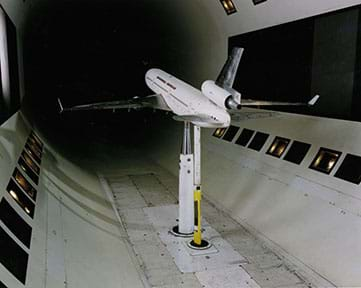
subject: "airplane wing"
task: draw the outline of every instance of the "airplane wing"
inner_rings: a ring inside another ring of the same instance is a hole
[[[238,68],[240,60],[242,56],[244,49],[239,47],[234,47],[232,51],[232,52],[228,58],[221,71],[221,72],[215,82],[218,86],[223,88],[227,90],[232,88]]]
[[[315,95],[310,101],[306,103],[290,102],[269,101],[258,100],[246,99],[242,99],[241,101],[241,105],[246,107],[255,106],[313,106],[318,100],[320,96],[319,95]]]
[[[134,97],[133,99],[117,101],[101,102],[78,105],[70,107],[64,107],[58,97],[58,101],[60,108],[60,113],[68,111],[93,110],[109,110],[124,109],[147,108],[151,108],[168,111],[172,111],[171,110],[164,100],[162,96],[158,94],[154,94],[146,97]]]

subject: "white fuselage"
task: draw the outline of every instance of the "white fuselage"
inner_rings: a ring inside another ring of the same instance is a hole
[[[148,87],[154,92],[161,95],[168,106],[177,116],[191,116],[198,117],[207,116],[213,121],[190,121],[197,126],[208,128],[223,127],[228,127],[230,124],[230,116],[226,109],[217,105],[209,99],[199,90],[169,74],[159,69],[149,69],[145,76],[145,80]]]

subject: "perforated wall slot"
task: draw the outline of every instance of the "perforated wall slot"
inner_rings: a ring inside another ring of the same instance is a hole
[[[361,182],[361,157],[359,156],[354,155],[350,154],[347,154],[344,160],[334,176],[341,179],[348,181],[355,184],[360,184]]]
[[[22,157],[31,169],[32,169],[38,176],[40,172],[40,168],[30,156],[24,151],[23,151],[21,155]]]
[[[26,282],[26,278],[28,262],[28,254],[8,235],[2,227],[0,227],[0,248],[1,246],[0,260],[1,264],[10,272],[22,283],[25,284]]]
[[[13,179],[11,179],[7,187],[8,192],[15,201],[25,212],[27,214],[33,219],[35,206],[34,204],[21,190],[19,186],[17,185]]]
[[[252,130],[244,128],[235,143],[237,144],[245,147],[248,143],[252,137],[255,132],[256,131]]]
[[[22,217],[18,215],[18,214],[11,206],[6,200],[7,199],[3,198],[0,203],[0,219],[7,227],[25,246],[29,248],[30,246],[32,228],[24,221]]]
[[[231,124],[227,130],[222,139],[227,141],[232,142],[232,141],[234,137],[237,133],[239,131],[239,127],[233,126]]]
[[[43,148],[43,144],[38,137],[33,134],[31,134],[28,139],[31,142],[35,144],[42,149]]]
[[[224,134],[227,128],[218,128],[214,131],[213,136],[217,138],[221,138]]]
[[[39,157],[41,157],[42,153],[41,149],[35,144],[28,140],[26,144],[27,145],[28,145],[33,152]]]
[[[42,143],[41,138],[40,140],[39,136],[36,135],[34,131],[32,131],[30,137],[33,137],[37,142]]]
[[[282,156],[286,149],[290,141],[290,139],[288,139],[276,136],[273,142],[266,153],[269,155],[279,158]]]
[[[232,0],[220,0],[221,3],[224,9],[228,16],[229,15],[237,12],[236,8]]]
[[[323,173],[330,174],[332,170],[337,162],[339,158],[342,153],[341,152],[325,148],[320,148],[319,152],[318,153],[311,164],[309,168],[316,170]]]
[[[41,153],[39,156],[37,153],[33,152],[33,151],[27,143],[24,148],[24,152],[25,151],[39,164],[41,164]]]
[[[297,141],[294,141],[291,146],[287,153],[283,159],[290,162],[297,164],[300,164],[303,160],[309,150],[311,146],[310,144],[305,143]]]
[[[249,148],[258,151],[260,151],[264,145],[267,140],[269,136],[270,135],[265,133],[259,132],[257,132],[248,147]]]
[[[36,175],[25,161],[23,158],[20,158],[18,163],[21,168],[21,171],[22,169],[37,186],[39,179],[39,178],[37,174]]]
[[[28,138],[27,144],[28,142],[30,146],[34,146],[34,147],[37,151],[42,152],[42,146],[41,146],[32,138]]]
[[[37,193],[36,189],[30,184],[22,174],[18,168],[15,168],[13,175],[13,177],[17,183],[28,195],[31,198],[35,201],[36,201],[36,197]]]

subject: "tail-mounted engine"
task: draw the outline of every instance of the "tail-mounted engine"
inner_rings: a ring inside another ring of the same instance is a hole
[[[204,82],[203,83],[201,89],[202,93],[209,99],[217,105],[221,107],[225,107],[227,109],[232,109],[236,110],[241,109],[241,107],[240,103],[241,97],[240,93],[233,89],[230,89],[233,91],[228,91],[216,85],[214,81],[208,80]]]

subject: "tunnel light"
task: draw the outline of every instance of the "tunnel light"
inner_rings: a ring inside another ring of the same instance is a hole
[[[221,3],[224,9],[227,14],[228,15],[232,14],[237,12],[237,11],[233,2],[231,1],[233,0],[220,0]]]
[[[25,178],[17,168],[15,168],[13,175],[14,178],[19,185],[28,195],[31,198],[35,201],[36,199],[36,191],[32,186]]]
[[[11,190],[9,191],[11,192],[9,192],[12,197],[16,200],[18,200],[18,197],[15,191]]]
[[[34,214],[35,205],[20,188],[13,179],[10,179],[10,181],[6,189],[10,195],[15,201],[23,210],[26,214],[27,214],[32,218]]]
[[[279,158],[282,156],[286,149],[290,141],[291,140],[279,137],[276,137],[273,142],[268,151],[267,150],[267,154],[275,157]]]
[[[31,169],[39,175],[40,171],[40,169],[38,165],[36,164],[35,163],[25,151],[23,151],[22,154],[22,156],[25,161],[28,165],[29,167],[30,165]]]
[[[38,174],[35,173],[32,168],[30,168],[29,164],[22,158],[24,157],[20,157],[18,162],[19,166],[33,182],[37,185],[38,185],[39,178]]]
[[[331,172],[338,160],[341,154],[341,152],[336,151],[325,148],[320,148],[319,152],[318,153],[309,168],[328,174]]]
[[[221,138],[224,134],[226,130],[226,128],[218,128],[214,131],[213,136],[217,138]]]

